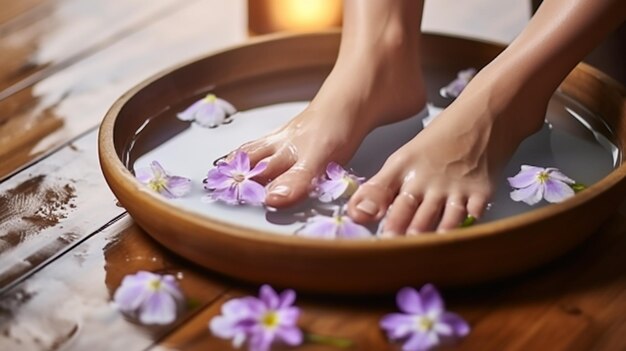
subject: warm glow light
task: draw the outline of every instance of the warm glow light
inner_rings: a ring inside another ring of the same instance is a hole
[[[277,28],[291,30],[311,30],[336,26],[340,23],[341,13],[341,0],[269,0],[268,5],[270,20]]]

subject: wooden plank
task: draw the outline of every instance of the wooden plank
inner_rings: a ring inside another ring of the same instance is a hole
[[[181,5],[174,0],[151,1],[147,0],[124,0],[96,1],[68,0],[46,5],[46,15],[15,27],[12,31],[5,30],[0,39],[0,51],[3,57],[3,64],[0,68],[0,100],[5,98],[81,58],[88,55],[130,33],[143,27],[148,23],[171,12],[176,7]]]
[[[9,22],[17,17],[35,9],[39,6],[47,2],[47,0],[0,0],[0,9],[3,9],[0,12],[0,26],[8,22]]]
[[[199,271],[162,250],[126,216],[78,246],[69,253],[51,263],[22,283],[0,296],[0,350],[29,350],[33,349],[52,350],[143,350],[172,329],[177,324],[162,326],[143,326],[120,314],[111,303],[112,296],[124,276],[143,269],[177,276],[184,294],[190,302],[180,315],[179,322],[183,322],[201,308],[209,304],[224,292],[224,286],[202,277],[207,273]]]
[[[243,0],[224,2],[216,0],[185,2],[190,4],[173,12],[167,17],[156,21],[99,52],[23,90],[0,102],[0,179],[17,169],[51,151],[67,141],[96,126],[114,100],[131,87],[156,72],[181,61],[243,40],[246,34],[244,12],[241,7],[245,5]],[[212,10],[220,7],[220,11]]]
[[[0,184],[0,253],[0,292],[13,282],[86,237],[126,210],[116,206],[116,200],[107,187],[98,165],[97,154],[97,133],[94,131],[19,174]]]

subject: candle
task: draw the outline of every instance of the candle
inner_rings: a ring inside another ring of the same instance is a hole
[[[342,4],[341,0],[248,0],[248,17],[249,31],[251,35],[263,34],[280,31],[311,31],[341,26]]]

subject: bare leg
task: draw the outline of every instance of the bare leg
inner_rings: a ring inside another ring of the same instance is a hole
[[[626,2],[622,0],[546,0],[527,27],[501,55],[481,71],[456,101],[441,114],[429,127],[392,155],[378,174],[360,188],[350,201],[349,213],[356,221],[363,222],[380,218],[387,214],[384,231],[390,235],[407,233],[414,234],[434,230],[444,231],[457,227],[467,213],[480,218],[502,169],[521,141],[541,127],[549,98],[568,73],[589,51],[626,18]]]
[[[312,178],[321,173],[330,161],[343,163],[349,160],[367,134],[376,127],[406,118],[418,112],[424,107],[425,97],[418,49],[423,1],[419,0],[344,0],[344,26],[339,56],[334,68],[318,93],[308,107],[285,126],[267,136],[242,146],[241,149],[249,153],[253,164],[268,157],[269,167],[262,175],[265,181],[273,180],[269,186],[269,193],[265,203],[271,206],[281,207],[294,203],[308,194]]]

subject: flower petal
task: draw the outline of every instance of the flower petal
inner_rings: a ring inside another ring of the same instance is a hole
[[[226,117],[225,112],[212,103],[206,103],[199,107],[195,114],[195,122],[201,125],[207,127],[215,127],[223,123]]]
[[[177,118],[184,121],[192,121],[195,119],[196,111],[204,104],[206,104],[206,102],[202,100],[198,100],[186,109],[183,111],[177,114]]]
[[[508,182],[511,187],[519,189],[520,188],[525,188],[539,181],[538,180],[537,177],[539,173],[544,169],[538,168],[538,170],[530,169],[520,171],[517,175],[507,178]],[[535,168],[537,167],[532,167]]]
[[[291,306],[295,302],[296,298],[296,294],[294,290],[290,289],[286,289],[281,293],[279,298],[280,302],[279,304],[279,308],[285,308]]]
[[[430,350],[434,346],[431,341],[429,337],[428,333],[415,333],[403,344],[402,349],[404,351],[423,351]]]
[[[469,334],[471,329],[468,323],[462,318],[458,315],[450,312],[446,312],[441,316],[439,322],[448,325],[451,329],[454,336],[459,337],[463,337]]]
[[[237,151],[230,164],[236,172],[243,174],[247,174],[250,170],[250,161],[249,157],[247,153],[242,151]]]
[[[278,313],[282,325],[295,325],[300,315],[300,310],[296,307],[279,308]]]
[[[264,202],[266,195],[266,189],[260,184],[252,180],[246,180],[239,184],[239,201],[251,205],[260,205]]]
[[[540,202],[543,196],[543,187],[540,183],[535,183],[527,187],[512,191],[510,194],[511,199],[517,202],[522,201],[530,205],[534,205],[539,202]]]
[[[398,292],[396,296],[396,302],[398,307],[401,311],[410,314],[423,315],[425,312],[420,294],[414,289],[409,287],[405,287]]]
[[[323,202],[331,202],[341,197],[346,191],[348,187],[348,183],[342,180],[324,180],[319,183],[318,188],[318,199]]]
[[[172,296],[164,292],[154,292],[144,303],[140,309],[139,314],[139,320],[144,324],[168,324],[172,322],[176,319],[176,314],[177,306]]]
[[[191,179],[183,177],[177,176],[169,176],[167,179],[167,183],[166,188],[169,193],[174,197],[178,198],[183,196],[190,192],[191,188]]]
[[[303,336],[302,331],[298,328],[294,326],[290,326],[286,327],[279,327],[276,332],[276,337],[282,341],[286,344],[290,346],[297,346],[301,344],[303,340]]]
[[[305,225],[295,233],[302,236],[328,239],[334,239],[338,230],[336,221],[332,217],[320,216],[316,216],[309,219]]]
[[[249,351],[269,351],[271,345],[274,340],[275,334],[260,327],[253,331],[249,344]]]
[[[341,225],[338,227],[337,236],[343,238],[349,239],[360,238],[365,238],[373,236],[370,230],[363,226],[354,222],[348,217],[344,216],[341,221]]]
[[[252,178],[262,173],[267,167],[269,162],[265,161],[261,161],[257,163],[253,169],[249,171],[246,175],[247,178]]]
[[[237,186],[231,186],[227,188],[218,189],[211,191],[206,195],[210,198],[216,201],[220,201],[230,205],[239,205],[239,201],[238,188]]]
[[[232,104],[225,100],[220,98],[217,98],[215,102],[217,106],[225,112],[227,116],[229,116],[234,114],[238,111],[236,109]]]
[[[269,309],[276,310],[279,305],[279,296],[271,286],[265,284],[261,286],[259,294],[260,299],[264,302]]]
[[[338,180],[342,179],[347,172],[344,170],[342,166],[335,162],[331,162],[327,165],[326,170],[326,174],[330,180]]]
[[[563,201],[570,197],[575,196],[575,191],[567,184],[559,180],[551,179],[547,179],[544,185],[544,196],[545,200],[551,203],[558,203]]]
[[[157,161],[152,161],[150,165],[151,168],[156,178],[165,177],[167,176],[167,173],[160,163]]]
[[[120,286],[115,293],[113,299],[120,311],[127,312],[131,312],[137,310],[149,294],[146,283],[139,281],[129,281],[133,276],[126,276]]]
[[[550,178],[561,181],[568,184],[575,184],[576,182],[572,179],[567,176],[558,169],[554,168],[548,168],[547,170],[550,177]]]
[[[204,181],[204,185],[205,189],[222,189],[232,186],[234,181],[232,177],[229,176],[223,172],[221,172],[219,168],[213,168],[208,171],[207,176]]]
[[[382,318],[379,324],[380,327],[387,332],[388,338],[395,340],[407,337],[410,334],[414,332],[415,328],[415,317],[409,315],[397,313],[393,313],[387,315]]]
[[[147,184],[153,179],[154,175],[151,168],[146,167],[144,168],[140,168],[135,170],[135,178],[143,184]]]
[[[209,328],[213,334],[217,337],[224,339],[228,339],[232,338],[243,330],[237,326],[234,320],[226,317],[226,316],[219,315],[212,318],[209,323]]]
[[[420,295],[423,308],[425,313],[431,316],[439,315],[444,311],[444,303],[442,298],[440,294],[436,288],[431,284],[425,284],[420,291]]]

